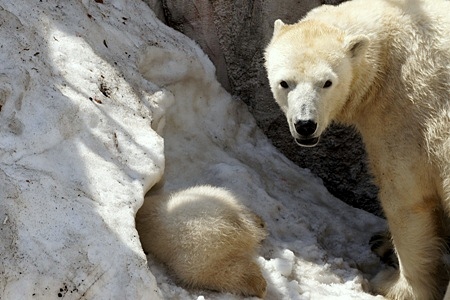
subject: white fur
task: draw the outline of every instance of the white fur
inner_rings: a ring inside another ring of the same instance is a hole
[[[189,287],[210,289],[225,292],[237,293],[249,296],[264,297],[266,290],[266,282],[262,275],[259,265],[255,261],[256,252],[260,242],[266,235],[263,221],[241,204],[233,194],[225,189],[208,186],[198,186],[170,194],[155,195],[146,197],[143,207],[137,212],[136,225],[144,249],[158,259],[168,265],[183,284]]]
[[[316,136],[320,136],[332,121],[353,125],[361,132],[368,154],[372,171],[380,190],[379,197],[386,215],[399,261],[400,270],[385,270],[372,281],[374,292],[383,294],[392,299],[438,299],[443,296],[447,278],[446,271],[442,269],[441,255],[447,216],[450,208],[450,2],[441,0],[352,0],[336,7],[326,6],[316,8],[297,24],[287,25],[277,22],[275,33],[266,51],[266,66],[272,91],[277,102],[285,113],[293,136],[299,138],[294,125],[297,120],[311,119],[317,122]],[[325,80],[332,80],[333,86],[326,88],[322,87]],[[290,85],[287,89],[280,86],[280,81],[285,81]]]

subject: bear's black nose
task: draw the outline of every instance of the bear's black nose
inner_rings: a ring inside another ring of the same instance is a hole
[[[300,120],[295,123],[295,128],[298,134],[304,137],[311,136],[316,131],[317,127],[317,123],[311,120],[305,120],[307,121]]]

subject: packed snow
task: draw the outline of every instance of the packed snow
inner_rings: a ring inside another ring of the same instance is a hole
[[[227,93],[216,80],[214,67],[202,50],[191,40],[161,23],[145,3],[137,0],[83,1],[24,1],[0,0],[0,34],[2,63],[0,74],[0,235],[0,299],[46,299],[60,297],[73,299],[243,299],[237,295],[186,289],[180,286],[167,268],[148,256],[148,266],[134,227],[134,215],[142,203],[145,192],[158,182],[164,180],[166,192],[203,184],[225,187],[239,196],[242,202],[265,221],[269,235],[260,248],[258,260],[268,283],[267,299],[382,299],[367,293],[368,280],[383,267],[367,246],[370,236],[386,227],[383,219],[351,207],[329,194],[319,178],[295,165],[276,150],[258,127],[244,104]]]

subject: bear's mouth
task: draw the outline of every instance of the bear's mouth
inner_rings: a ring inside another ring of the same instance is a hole
[[[299,145],[303,147],[313,147],[317,145],[320,139],[320,137],[314,137],[310,138],[302,139],[295,138],[295,142]]]

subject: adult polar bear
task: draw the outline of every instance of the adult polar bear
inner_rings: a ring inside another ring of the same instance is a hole
[[[322,6],[311,11],[304,19],[293,25],[286,25],[280,20],[276,21],[272,39],[266,50],[266,66],[272,91],[277,102],[286,115],[290,130],[297,143],[303,146],[314,146],[331,121],[354,125],[361,133],[368,153],[370,164],[380,190],[379,197],[386,215],[399,262],[399,270],[384,270],[372,280],[373,291],[394,299],[436,299],[442,296],[447,276],[441,260],[446,219],[450,209],[450,2],[443,0],[355,0],[336,6]]]

